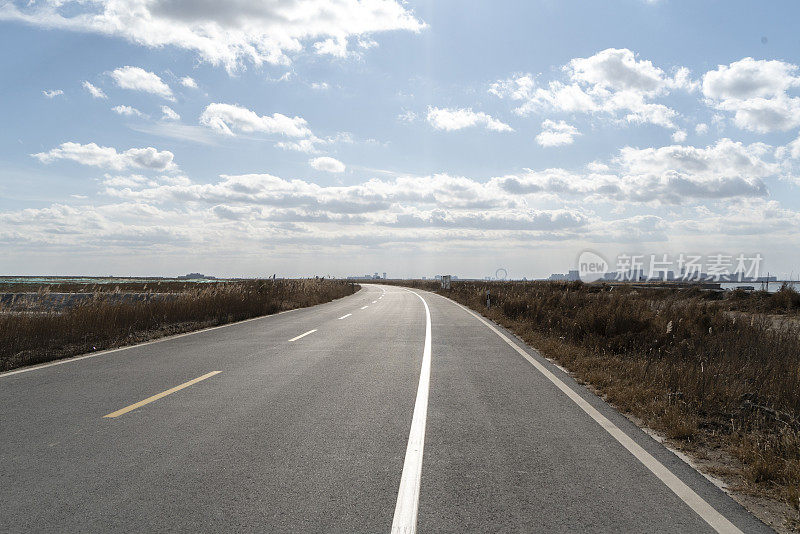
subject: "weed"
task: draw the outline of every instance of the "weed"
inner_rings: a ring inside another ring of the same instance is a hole
[[[22,312],[0,313],[0,370],[38,363],[91,351],[133,343],[154,337],[212,326],[325,302],[353,293],[359,287],[343,281],[304,279],[305,280],[246,281],[211,283],[199,287],[190,283],[167,283],[157,285],[158,292],[152,292],[139,284],[128,284],[124,287],[104,288],[95,287],[91,297],[61,311],[28,309]],[[37,287],[40,298],[52,292],[63,292],[65,287]],[[138,291],[132,296],[122,291]]]

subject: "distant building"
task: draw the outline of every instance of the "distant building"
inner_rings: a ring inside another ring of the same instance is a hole
[[[548,281],[576,281],[580,280],[580,276],[579,271],[575,270],[570,270],[567,274],[559,273],[554,273],[549,276]]]
[[[347,280],[378,280],[382,277],[376,272],[373,274],[355,275],[347,276]],[[384,273],[383,278],[385,279],[387,273]]]

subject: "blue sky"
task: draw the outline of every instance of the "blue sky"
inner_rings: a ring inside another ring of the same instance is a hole
[[[225,4],[179,0],[127,0],[0,2],[0,117],[0,233],[2,274],[170,275],[199,270],[223,276],[345,274],[378,271],[401,277],[446,272],[483,277],[504,266],[513,277],[538,277],[573,267],[581,250],[596,250],[612,262],[618,254],[762,254],[766,269],[784,276],[799,275],[800,168],[800,40],[792,23],[800,14],[796,2],[774,2],[755,10],[751,3],[623,0],[604,2],[550,1],[517,2],[354,0],[235,1]]]

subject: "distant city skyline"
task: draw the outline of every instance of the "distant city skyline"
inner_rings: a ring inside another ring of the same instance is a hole
[[[575,268],[581,251],[592,250],[603,256],[669,254],[762,255],[764,271],[783,279],[800,277],[800,43],[796,29],[800,4],[784,0],[760,7],[741,0],[720,3],[655,0],[483,2],[457,0],[289,1],[218,4],[140,0],[13,0],[0,3],[0,110],[4,122],[0,137],[0,274],[169,276],[196,271],[222,277],[337,276],[386,271],[401,278],[454,272],[465,278],[484,278],[504,268],[510,278],[543,278]]]

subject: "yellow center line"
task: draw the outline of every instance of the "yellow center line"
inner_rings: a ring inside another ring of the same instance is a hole
[[[114,418],[123,415],[140,407],[155,401],[166,396],[220,373],[222,371],[213,371],[204,375],[174,387],[131,405],[103,416],[105,418]]]

